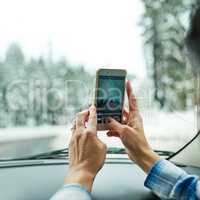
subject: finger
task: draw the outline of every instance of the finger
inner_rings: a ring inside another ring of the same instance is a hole
[[[96,108],[93,104],[89,109],[89,116],[88,125],[88,129],[96,130],[97,126],[97,119]]]
[[[129,104],[129,118],[132,118],[137,114],[138,110],[136,99],[132,91],[132,89],[130,81],[127,81],[126,87],[127,93]]]
[[[109,131],[106,133],[108,137],[120,137],[118,133],[115,131]]]
[[[73,134],[74,130],[75,132],[76,126],[76,120],[74,120],[72,124],[71,130]]]
[[[123,118],[122,122],[123,124],[127,124],[128,123],[129,113],[126,107],[125,109],[124,107],[123,112]]]
[[[85,128],[85,124],[88,118],[89,112],[88,110],[84,111],[83,111],[77,114],[76,119],[76,129],[80,129],[80,128],[84,129]]]
[[[110,131],[114,131],[120,135],[124,134],[123,133],[123,125],[119,123],[119,122],[114,119],[110,117],[107,119],[107,126]]]
[[[93,105],[90,101],[90,103],[88,103],[88,108],[89,108]]]
[[[123,116],[127,118],[128,118],[129,114],[128,110],[129,109],[125,108],[123,110]]]
[[[137,102],[135,97],[133,93],[132,87],[130,81],[127,81],[126,87],[129,103],[129,111],[132,112],[130,111],[135,111],[137,108]]]

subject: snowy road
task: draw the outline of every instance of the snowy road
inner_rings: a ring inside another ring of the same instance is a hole
[[[48,151],[54,149],[62,148],[66,147],[70,137],[70,126],[42,126],[44,127],[26,128],[12,128],[0,129],[0,157],[10,157],[17,156],[17,157],[25,155],[35,154]],[[159,113],[154,111],[147,113],[142,113],[144,121],[146,135],[154,149],[170,150],[175,151],[178,149],[188,141],[195,135],[196,126],[195,119],[195,113],[191,112],[183,113],[172,113],[174,114]],[[97,135],[109,146],[114,146],[121,147],[122,145],[118,139],[114,138],[108,138],[104,132],[101,132]]]

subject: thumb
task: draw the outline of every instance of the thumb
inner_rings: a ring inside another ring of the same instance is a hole
[[[119,122],[114,119],[110,117],[107,119],[107,126],[109,130],[109,131],[117,133],[121,136],[123,133],[123,125],[119,123]]]

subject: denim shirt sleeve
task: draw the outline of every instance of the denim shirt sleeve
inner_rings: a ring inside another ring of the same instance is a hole
[[[170,162],[165,160],[160,160],[158,161],[157,161],[149,172],[144,184],[156,194],[160,197],[166,199],[190,200],[200,200],[200,185],[199,178],[196,176],[192,175],[188,175],[187,173]]]
[[[58,191],[50,200],[92,200],[91,195],[85,188],[78,184],[66,184],[68,185],[64,185],[63,188]]]

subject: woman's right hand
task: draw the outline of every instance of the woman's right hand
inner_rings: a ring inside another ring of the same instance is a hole
[[[108,121],[108,125],[109,131],[107,134],[109,136],[119,137],[122,141],[131,160],[135,161],[145,172],[148,172],[157,160],[161,159],[160,158],[151,148],[145,136],[143,125],[143,122],[137,107],[136,99],[133,94],[130,82],[128,80],[126,87],[129,103],[129,111],[124,111],[124,122],[125,123],[121,124],[112,118],[108,118],[107,123]]]

